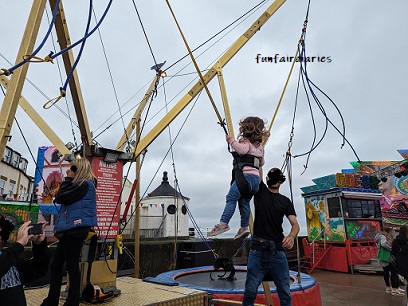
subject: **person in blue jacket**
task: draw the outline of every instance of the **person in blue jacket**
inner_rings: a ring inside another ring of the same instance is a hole
[[[43,300],[42,306],[55,306],[59,305],[59,301],[63,275],[63,267],[65,262],[69,278],[69,284],[68,295],[63,306],[78,306],[80,302],[80,285],[81,277],[79,264],[83,243],[92,227],[97,225],[96,202],[96,179],[89,161],[85,159],[76,159],[71,162],[71,166],[67,171],[65,181],[61,185],[55,199],[56,203],[61,204],[54,230],[56,236],[59,240],[55,253],[50,266],[51,274],[50,286],[48,296]]]

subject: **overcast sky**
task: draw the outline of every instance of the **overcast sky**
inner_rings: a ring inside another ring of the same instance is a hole
[[[405,91],[408,79],[408,63],[406,59],[408,21],[406,17],[408,1],[398,0],[387,3],[377,0],[343,1],[311,0],[306,39],[307,56],[330,57],[331,61],[307,63],[308,78],[332,99],[341,112],[346,128],[346,136],[361,160],[401,160],[398,149],[406,148],[407,134],[406,117],[408,105]],[[114,1],[98,31],[88,38],[77,68],[90,127],[100,146],[114,149],[117,143],[154,76],[151,65],[166,61],[165,70],[186,55],[187,51],[165,1],[122,1]],[[148,148],[141,171],[141,192],[150,192],[160,184],[163,171],[168,171],[170,184],[175,180],[174,171],[183,194],[191,199],[189,207],[200,228],[211,227],[219,221],[229,186],[232,160],[225,141],[225,135],[207,95],[204,90]],[[260,116],[270,124],[290,69],[290,63],[257,63],[256,56],[293,56],[303,27],[308,0],[288,0],[235,56],[224,68],[223,72],[235,133],[240,119],[247,116]],[[42,109],[45,102],[59,95],[59,88],[66,77],[61,76],[62,61],[60,56],[54,63],[31,63],[27,77],[39,90],[26,81],[22,93],[64,142],[80,142],[81,134],[66,114],[76,121],[70,97],[58,102],[59,108]],[[196,48],[257,5],[261,1],[225,0],[200,1],[172,0],[171,5],[191,49]],[[300,187],[312,185],[312,179],[351,168],[349,162],[357,159],[349,145],[341,146],[343,137],[330,125],[322,142],[309,156],[293,158],[293,196],[303,236],[306,232],[304,205]],[[167,70],[169,77],[162,81],[147,115],[143,136],[178,102],[197,80],[196,70],[188,57]],[[287,150],[294,112],[299,65],[296,64],[266,147],[266,168],[281,167]],[[0,0],[2,11],[0,34],[0,68],[11,68],[7,61],[15,61],[32,1]],[[264,5],[230,27],[194,53],[201,71],[209,68],[266,9],[273,1],[266,1]],[[314,138],[312,118],[304,91],[300,88],[294,125],[292,154],[297,155],[309,151]],[[82,38],[87,23],[88,1],[65,1],[64,6],[72,42]],[[20,107],[15,115],[35,157],[39,146],[52,145]],[[35,165],[15,123],[9,145],[29,160],[29,174],[34,175]],[[330,120],[342,131],[341,119],[330,101],[319,93],[319,98]],[[220,114],[224,117],[218,82],[215,77],[208,86]],[[324,134],[325,118],[313,103],[313,117],[317,130],[316,140]],[[51,15],[48,5],[36,44],[36,48],[45,35]],[[37,56],[44,57],[56,44],[54,32]],[[109,1],[94,1],[95,15],[99,20]],[[219,237],[233,235],[240,224],[237,210],[231,222],[232,232]],[[286,182],[281,191],[290,198],[290,191]],[[171,143],[179,133],[170,154],[165,158]],[[133,180],[135,170],[133,165],[128,179]],[[135,6],[139,14],[147,39],[144,34]],[[93,17],[91,27],[96,25]],[[78,47],[73,50],[76,57]]]

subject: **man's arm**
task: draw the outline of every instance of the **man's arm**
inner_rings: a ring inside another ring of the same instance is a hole
[[[287,249],[289,249],[293,248],[296,237],[300,230],[300,227],[298,223],[297,218],[295,215],[289,215],[287,217],[291,225],[291,230],[288,236],[284,237],[283,241],[282,242],[282,246]]]

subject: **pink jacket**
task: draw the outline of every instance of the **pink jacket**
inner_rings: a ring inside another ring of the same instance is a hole
[[[254,156],[261,158],[260,165],[261,168],[263,166],[265,162],[264,157],[264,147],[261,145],[256,145],[252,143],[248,140],[244,138],[239,140],[239,142],[234,139],[228,142],[235,151],[240,155],[246,155],[246,154]],[[259,170],[255,168],[247,166],[244,166],[243,171],[244,174],[252,174],[260,176],[259,171]]]

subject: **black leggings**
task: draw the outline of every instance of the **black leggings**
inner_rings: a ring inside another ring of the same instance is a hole
[[[398,288],[398,278],[396,269],[391,263],[384,267],[383,266],[383,271],[384,271],[383,275],[385,283],[387,287],[390,287],[390,277],[391,279],[391,287],[394,288]]]
[[[50,266],[51,273],[50,286],[48,296],[41,305],[44,306],[58,306],[59,304],[60,293],[63,275],[63,266],[66,262],[67,271],[69,276],[69,283],[68,296],[63,306],[78,306],[80,302],[80,284],[81,278],[79,265],[81,252],[83,243],[83,239],[74,238],[66,236],[59,241]]]

